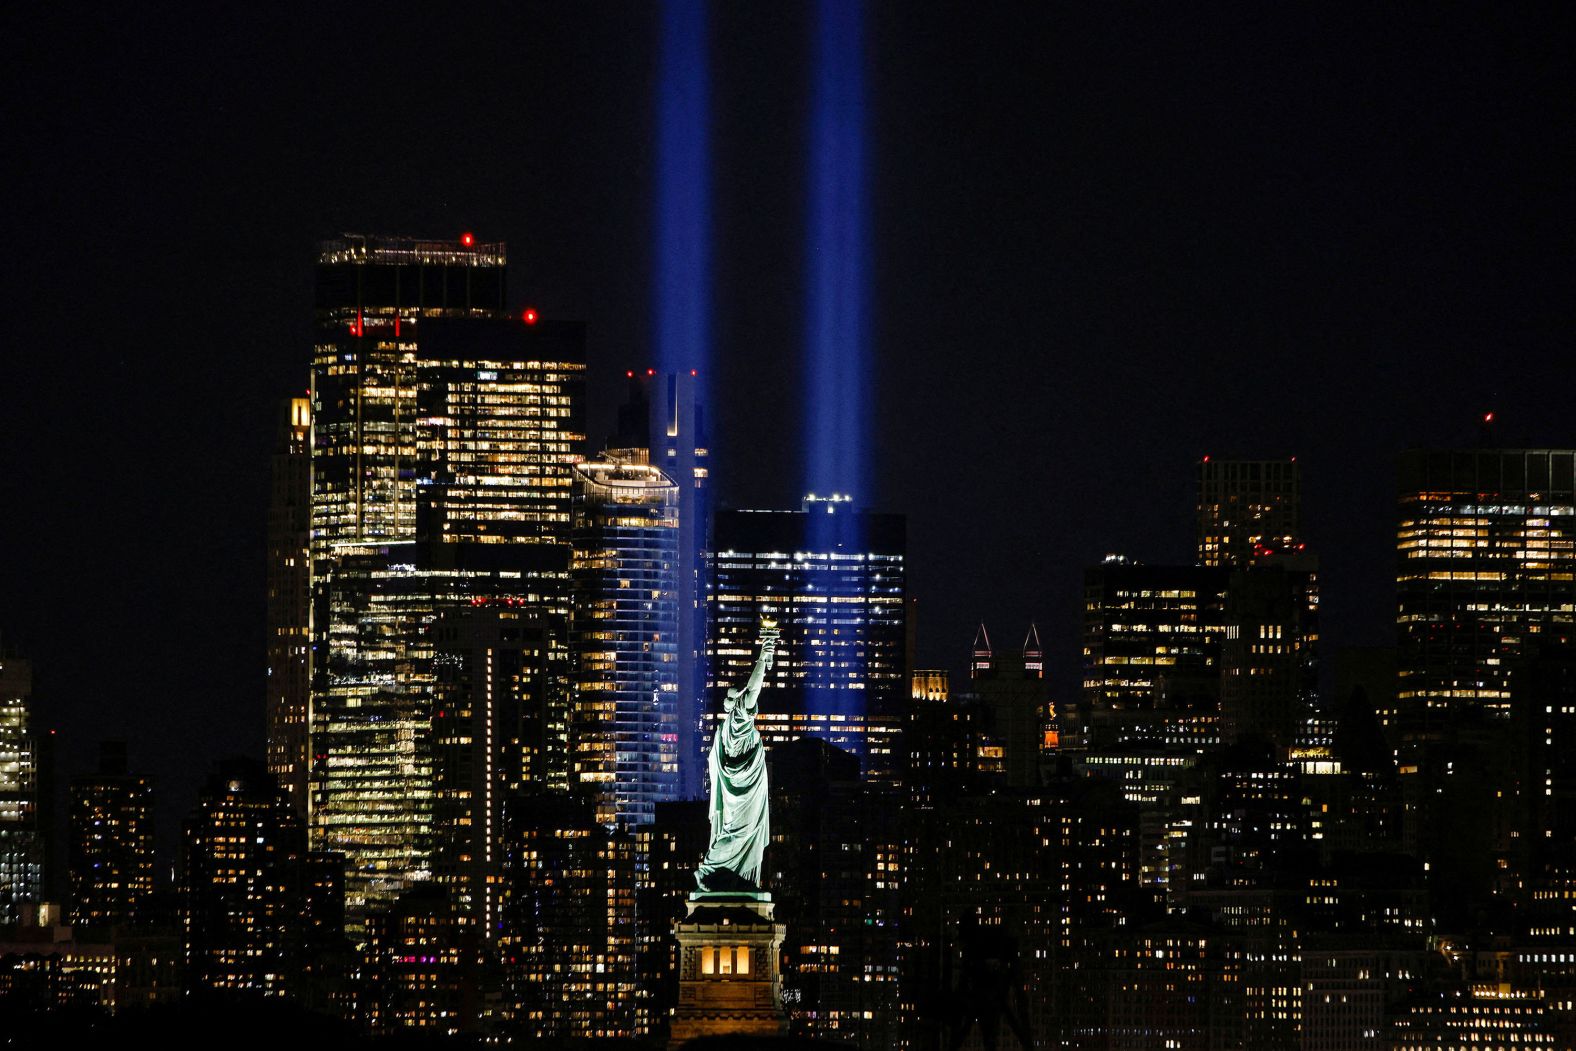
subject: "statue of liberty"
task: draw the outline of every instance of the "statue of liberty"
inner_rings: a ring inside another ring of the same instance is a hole
[[[763,855],[770,836],[767,772],[763,743],[755,722],[759,696],[766,672],[771,669],[780,633],[774,621],[763,617],[759,640],[762,648],[745,685],[727,689],[723,718],[717,726],[708,760],[710,837],[708,848],[695,876],[699,892],[758,892]]]

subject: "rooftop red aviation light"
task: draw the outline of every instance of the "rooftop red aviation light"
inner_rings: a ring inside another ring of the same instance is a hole
[[[537,321],[539,316],[537,311],[533,308],[526,308],[523,312],[522,319],[526,325],[534,325]]]
[[[460,238],[461,245],[465,247],[472,247],[475,243],[475,238],[473,233],[468,231],[463,233]]]
[[[1485,414],[1483,419],[1485,423],[1492,423],[1494,420],[1494,415],[1495,415],[1492,411]]]

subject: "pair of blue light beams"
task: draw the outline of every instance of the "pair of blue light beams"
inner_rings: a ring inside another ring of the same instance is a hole
[[[867,495],[866,439],[869,411],[866,355],[869,335],[867,288],[869,259],[865,137],[864,20],[860,0],[819,0],[816,14],[809,146],[806,347],[810,378],[807,385],[806,492]],[[702,0],[665,0],[662,10],[658,103],[656,336],[658,363],[665,374],[697,369],[702,380],[710,373],[711,193],[706,3]]]

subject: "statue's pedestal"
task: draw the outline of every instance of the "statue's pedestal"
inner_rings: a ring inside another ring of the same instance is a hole
[[[678,1003],[672,1018],[669,1047],[675,1049],[694,1037],[718,1035],[780,1035],[785,1029],[778,961],[786,926],[774,921],[774,907],[768,893],[701,892],[690,895],[687,916],[674,929],[680,949]]]

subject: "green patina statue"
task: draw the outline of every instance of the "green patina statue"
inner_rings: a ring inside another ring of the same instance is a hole
[[[724,715],[716,730],[708,760],[710,837],[709,847],[696,872],[699,892],[758,893],[764,849],[770,838],[767,772],[762,738],[754,722],[765,674],[771,667],[780,633],[774,621],[763,618],[760,636],[761,651],[745,685],[728,689],[724,703]]]

